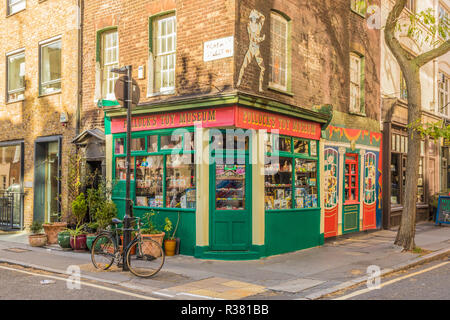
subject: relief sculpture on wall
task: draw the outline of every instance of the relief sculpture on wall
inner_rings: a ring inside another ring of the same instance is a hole
[[[246,53],[243,64],[240,70],[237,86],[238,87],[240,86],[245,70],[250,62],[255,58],[258,65],[260,69],[259,86],[259,91],[263,91],[262,87],[264,76],[265,68],[263,59],[260,52],[260,48],[259,44],[265,40],[265,35],[260,36],[263,25],[265,21],[265,16],[256,10],[253,9],[250,14],[249,17],[250,20],[247,26],[247,30],[249,35],[249,47]]]

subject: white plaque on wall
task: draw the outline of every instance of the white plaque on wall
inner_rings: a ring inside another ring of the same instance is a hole
[[[231,57],[234,55],[234,36],[214,40],[208,41],[204,43],[204,62],[216,60],[224,58]]]

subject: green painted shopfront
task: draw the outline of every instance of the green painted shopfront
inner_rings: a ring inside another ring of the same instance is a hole
[[[155,105],[136,106],[133,110],[131,152],[131,194],[134,205],[133,214],[142,218],[146,212],[155,211],[155,222],[161,229],[167,216],[174,224],[179,219],[176,237],[180,239],[180,254],[210,259],[255,259],[321,245],[324,241],[324,228],[321,213],[323,201],[320,189],[320,171],[323,155],[321,140],[322,132],[330,121],[330,115],[240,94],[197,100],[193,99]],[[125,212],[126,146],[126,112],[119,107],[105,107],[105,119],[107,179],[114,181],[113,199],[119,210],[119,216],[123,217]]]

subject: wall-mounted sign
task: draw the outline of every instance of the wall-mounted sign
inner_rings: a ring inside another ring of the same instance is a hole
[[[204,43],[204,61],[206,62],[220,59],[234,56],[234,36],[229,37],[208,41]]]

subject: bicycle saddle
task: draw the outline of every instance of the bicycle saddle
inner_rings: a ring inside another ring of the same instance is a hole
[[[122,222],[122,221],[116,218],[113,218],[112,221],[113,224],[121,224]]]

